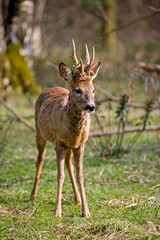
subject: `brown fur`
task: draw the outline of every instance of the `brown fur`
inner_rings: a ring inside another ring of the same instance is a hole
[[[62,187],[64,180],[64,162],[65,162],[69,173],[74,193],[75,201],[80,204],[82,203],[82,216],[86,217],[90,216],[84,188],[83,169],[83,155],[85,143],[89,135],[90,121],[90,116],[86,109],[91,112],[94,107],[94,88],[92,82],[93,78],[88,75],[77,70],[71,71],[65,64],[61,63],[60,66],[60,74],[64,79],[69,81],[70,91],[64,88],[57,87],[46,89],[39,97],[36,102],[35,113],[36,137],[37,147],[38,151],[37,164],[36,163],[37,168],[34,185],[30,198],[35,199],[37,195],[37,191],[38,183],[44,159],[46,140],[54,143],[56,152],[58,173],[57,174],[57,181],[58,185],[55,215],[59,217],[61,216],[61,201]],[[75,179],[72,162],[72,153],[73,153],[77,176],[77,177],[77,184]],[[100,66],[100,62],[94,70],[96,75]],[[79,185],[79,192],[77,185]]]

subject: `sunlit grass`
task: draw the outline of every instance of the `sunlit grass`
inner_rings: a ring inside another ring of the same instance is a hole
[[[160,236],[160,205],[159,195],[160,167],[159,156],[155,153],[137,153],[125,155],[120,159],[117,158],[108,160],[104,160],[99,157],[88,158],[87,153],[89,149],[87,149],[86,154],[84,168],[86,191],[92,218],[88,219],[81,218],[81,208],[74,203],[71,186],[67,172],[63,192],[63,215],[61,219],[54,218],[54,213],[56,190],[56,166],[54,150],[51,144],[47,144],[47,152],[46,159],[42,173],[39,188],[38,197],[36,202],[30,202],[28,199],[32,187],[35,170],[35,165],[36,151],[34,141],[34,134],[25,129],[19,131],[16,125],[10,130],[8,139],[1,158],[0,180],[1,186],[0,197],[1,205],[0,209],[1,217],[0,229],[1,239],[102,239],[158,239]],[[89,144],[85,147],[89,148]]]
[[[9,123],[1,121],[0,146],[2,146],[0,154],[0,239],[5,240],[14,239],[19,240],[45,239],[49,240],[58,239],[90,239],[94,240],[101,239],[160,239],[160,165],[159,152],[154,150],[154,146],[158,140],[154,134],[143,134],[135,146],[136,151],[131,151],[130,153],[108,158],[102,156],[101,151],[105,146],[107,138],[103,138],[99,140],[89,139],[86,145],[84,164],[85,187],[91,215],[91,218],[85,219],[81,217],[81,208],[75,204],[72,189],[66,169],[66,177],[63,189],[63,195],[62,208],[63,214],[61,219],[55,218],[54,215],[55,199],[57,186],[56,181],[56,165],[54,148],[52,144],[48,143],[45,161],[40,180],[38,192],[38,199],[34,202],[30,202],[29,197],[33,182],[35,171],[35,163],[37,152],[35,145],[35,134],[29,130],[22,124],[14,121],[8,129]],[[18,97],[11,96],[12,102],[12,107],[16,102],[15,109],[20,115],[28,115],[33,114],[33,105],[34,100],[30,99],[27,100],[24,96]],[[1,118],[10,113],[1,106]],[[99,149],[96,153],[95,144]],[[33,118],[29,120],[34,125]]]

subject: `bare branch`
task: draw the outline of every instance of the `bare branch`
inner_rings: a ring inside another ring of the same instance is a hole
[[[126,128],[126,129],[122,131],[123,130],[117,131],[117,130],[109,132],[90,132],[90,137],[102,137],[107,136],[116,135],[124,133],[124,134],[128,133],[141,132],[142,130],[142,128],[140,127],[135,127],[131,128]],[[145,128],[146,133],[147,132],[152,131],[159,131],[160,129],[160,125],[156,126],[150,126]]]
[[[6,102],[1,99],[0,100],[0,104],[1,104],[15,116],[18,120],[19,121],[22,123],[32,131],[36,131],[35,130],[34,126],[33,126],[26,121],[23,117],[19,116],[19,114],[15,112],[16,111],[12,109]]]
[[[126,23],[124,23],[124,24],[113,28],[105,34],[108,35],[114,32],[122,30],[136,24],[137,23],[141,21],[143,21],[150,18],[157,16],[157,14],[160,14],[160,8],[158,8],[158,9],[151,6],[151,7],[148,8],[153,11],[151,12],[153,13],[145,15],[132,20]]]
[[[158,64],[154,64],[141,62],[139,63],[139,67],[140,67],[144,70],[148,72],[157,72],[155,73],[160,74],[160,65]]]
[[[113,96],[113,95],[102,88],[95,84],[96,88],[99,92],[105,96],[105,97],[98,100],[97,98],[96,103],[96,105],[99,105],[103,103],[103,102],[110,101],[117,103],[119,103],[119,97],[117,97]],[[128,108],[129,107],[143,109],[145,108],[145,103],[127,103]],[[160,109],[160,105],[159,104],[155,104],[152,106],[152,110],[155,110]]]
[[[160,13],[160,8],[156,8],[152,6],[150,6],[149,9],[156,13]]]

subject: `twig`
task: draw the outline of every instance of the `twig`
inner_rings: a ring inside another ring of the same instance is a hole
[[[160,13],[160,8],[156,8],[152,6],[150,6],[149,9],[156,13]]]
[[[2,117],[0,115],[0,121],[5,122],[9,122],[13,120],[14,118],[14,121],[19,121],[19,118],[15,116],[8,116],[4,117],[6,116]],[[22,116],[23,119],[33,119],[34,117],[34,115],[30,115],[26,116]]]
[[[95,112],[95,118],[98,125],[101,131],[104,132],[103,126],[102,126],[98,116],[97,112]]]
[[[59,72],[59,69],[57,65],[53,63],[52,63],[49,61],[48,60],[46,64],[48,68],[57,73]]]
[[[119,154],[118,153],[121,149],[122,148],[122,144],[123,140],[125,127],[127,120],[128,110],[127,103],[129,99],[129,96],[126,94],[121,94],[118,107],[117,106],[116,113],[116,119],[120,120],[119,121],[118,126],[118,132],[122,131],[121,132],[121,134],[118,134],[117,137],[116,145],[115,150],[115,154]]]
[[[139,67],[140,67],[144,70],[148,72],[157,72],[155,73],[160,74],[160,65],[158,64],[154,64],[141,62],[139,63]]]
[[[106,136],[115,135],[123,133],[125,134],[128,133],[140,132],[143,129],[140,127],[134,127],[132,128],[126,128],[123,132],[122,130],[118,131],[117,130],[109,132],[98,132],[100,131],[94,132],[90,132],[90,137],[99,137]],[[159,131],[160,129],[160,125],[156,126],[150,126],[145,128],[145,132],[155,131]]]
[[[98,91],[105,96],[105,97],[101,99],[97,99],[96,102],[96,104],[97,106],[107,101],[111,101],[117,103],[119,103],[119,99],[120,98],[116,97],[102,88],[95,84],[97,91]],[[140,109],[144,109],[145,107],[145,103],[127,103],[127,107],[130,107]],[[155,110],[160,109],[160,108],[159,104],[155,104],[152,106],[152,110]]]
[[[150,10],[152,10],[153,13],[142,16],[138,18],[132,20],[127,23],[124,24],[113,28],[109,31],[108,30],[107,35],[112,34],[114,32],[122,30],[131,26],[134,25],[139,22],[147,19],[150,18],[154,17],[158,14],[160,14],[160,9],[154,8],[155,7],[150,7],[149,6]]]
[[[1,104],[15,116],[16,116],[16,117],[18,120],[19,121],[22,123],[32,131],[36,131],[35,130],[34,126],[33,126],[26,121],[23,117],[19,116],[19,114],[9,106],[6,102],[1,99],[0,100],[0,104]]]
[[[14,120],[14,118],[12,118],[12,121],[10,121],[8,126],[4,133],[0,143],[0,157],[1,157],[6,143],[7,135],[12,124]]]

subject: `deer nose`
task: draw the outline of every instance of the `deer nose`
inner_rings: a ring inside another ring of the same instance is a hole
[[[89,110],[91,112],[95,110],[95,106],[93,105],[88,105],[90,104],[86,105],[85,110]]]

